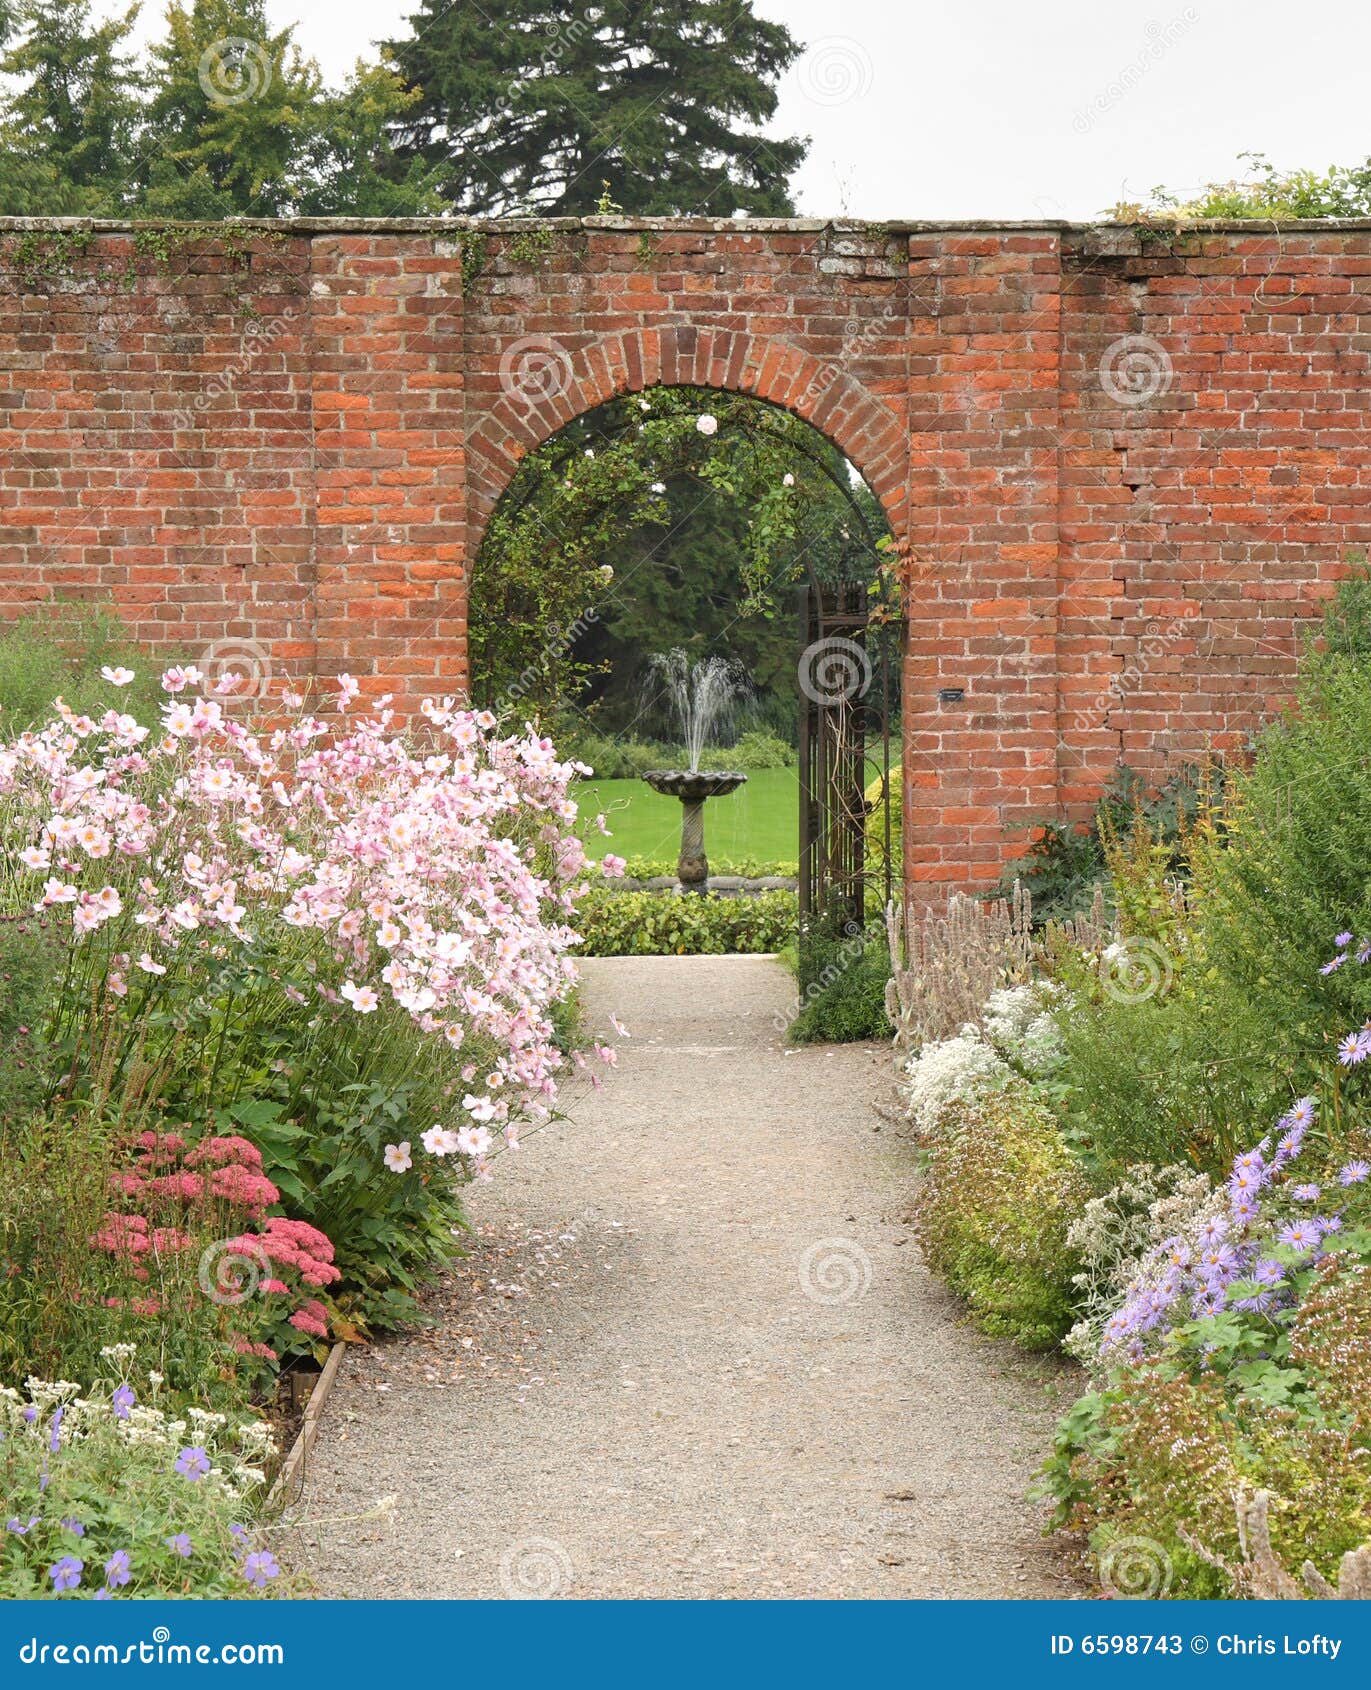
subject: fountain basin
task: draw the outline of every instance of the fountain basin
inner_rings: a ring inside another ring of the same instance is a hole
[[[653,770],[645,772],[642,777],[654,790],[664,795],[676,797],[686,803],[698,803],[708,798],[727,795],[745,783],[748,777],[745,773],[734,771]]]
[[[702,894],[707,891],[709,870],[704,845],[703,809],[707,799],[731,793],[747,781],[747,775],[739,771],[657,770],[645,772],[642,778],[658,793],[678,798],[682,804],[682,835],[677,867],[678,881],[682,892]]]

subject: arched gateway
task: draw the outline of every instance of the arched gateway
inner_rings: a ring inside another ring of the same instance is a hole
[[[1362,224],[1231,225],[1187,233],[1062,225],[888,225],[599,219],[481,225],[301,222],[198,229],[148,243],[120,225],[0,224],[0,479],[6,510],[0,578],[7,613],[62,591],[116,599],[139,637],[177,651],[238,648],[264,668],[354,672],[370,690],[408,697],[460,685],[465,671],[465,572],[490,512],[522,453],[604,398],[666,382],[737,389],[787,407],[826,433],[865,474],[909,556],[904,714],[907,872],[925,890],[993,879],[1017,829],[1036,816],[1086,805],[1119,762],[1156,774],[1169,760],[1239,743],[1289,688],[1300,630],[1351,551],[1371,541],[1370,227]]]

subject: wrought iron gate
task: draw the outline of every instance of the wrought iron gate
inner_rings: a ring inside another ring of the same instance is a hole
[[[811,577],[801,591],[800,748],[799,902],[802,935],[820,925],[832,935],[860,933],[871,915],[883,910],[896,891],[900,872],[899,797],[880,805],[881,819],[873,831],[868,822],[881,797],[892,799],[891,772],[900,767],[898,746],[892,764],[892,715],[898,698],[899,619],[872,620],[870,586],[866,580],[820,581]]]

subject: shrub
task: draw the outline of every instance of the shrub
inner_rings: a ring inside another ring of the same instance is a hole
[[[595,956],[679,954],[775,953],[793,939],[798,916],[796,894],[782,890],[750,896],[734,897],[593,888],[582,897],[576,915],[584,954]]]
[[[493,718],[428,704],[426,729],[397,733],[388,715],[347,716],[357,686],[341,677],[336,729],[299,709],[279,728],[259,731],[228,716],[218,698],[180,696],[202,679],[193,671],[170,670],[160,739],[116,709],[89,721],[64,708],[39,733],[0,746],[0,832],[13,873],[3,898],[11,914],[36,906],[64,929],[64,964],[42,1028],[56,1059],[48,1076],[49,1103],[108,1121],[115,1137],[185,1131],[188,1143],[244,1138],[261,1153],[292,1220],[308,1222],[336,1245],[340,1300],[354,1322],[397,1320],[412,1306],[407,1294],[436,1259],[450,1254],[462,1180],[485,1170],[497,1133],[512,1143],[523,1119],[546,1119],[562,1063],[549,1010],[573,985],[571,916],[585,855],[571,831],[570,768],[535,736],[497,738]]]
[[[700,767],[707,770],[754,770],[791,767],[797,763],[797,751],[792,744],[762,729],[754,729],[741,733],[732,747],[707,747],[701,756]]]
[[[883,933],[864,930],[852,937],[840,938],[810,934],[801,940],[800,949],[806,964],[798,1010],[788,1028],[788,1037],[795,1043],[889,1040],[893,1032],[885,1007],[885,990],[890,977],[889,953]]]
[[[1271,1493],[1271,1542],[1278,1558],[1332,1576],[1342,1555],[1371,1539],[1371,1439],[1363,1420],[1371,1379],[1371,1166],[1362,1154],[1347,1155],[1337,1141],[1366,1145],[1362,1099],[1333,1092],[1341,1122],[1333,1142],[1318,1131],[1315,1099],[1301,1098],[1262,1142],[1235,1158],[1227,1182],[1196,1204],[1193,1193],[1180,1193],[1181,1226],[1144,1251],[1104,1332],[1093,1364],[1102,1383],[1063,1420],[1055,1456],[1045,1470],[1045,1488],[1057,1503],[1057,1522],[1087,1533],[1102,1560],[1121,1537],[1149,1540],[1176,1596],[1240,1595],[1250,1571],[1239,1542],[1235,1500],[1256,1490]],[[1357,1069],[1371,1045],[1364,1032],[1345,1040],[1346,1067]]]
[[[728,875],[751,879],[771,877],[796,879],[797,875],[797,864],[794,860],[778,861],[748,858],[732,858],[715,856],[712,852],[709,859],[711,876]],[[631,856],[625,859],[624,875],[641,881],[664,876],[676,881],[677,859],[652,858],[641,856]]]
[[[118,617],[111,610],[74,603],[60,603],[41,612],[27,615],[0,630],[0,732],[11,736],[40,722],[60,696],[77,716],[99,717],[117,693],[103,671],[124,669],[135,674],[124,695],[124,706],[144,720],[153,720],[160,697],[152,678],[138,678],[145,667],[141,651],[129,639]]]
[[[986,1001],[998,987],[1025,982],[1034,971],[1030,899],[1018,888],[1011,899],[986,902],[954,893],[943,908],[928,907],[916,913],[896,901],[887,913],[888,950],[894,964],[886,1005],[900,1046],[914,1052],[927,1042],[948,1038],[968,1024],[978,1024]]]
[[[992,1335],[1010,1337],[1029,1349],[1048,1349],[1061,1339],[1073,1319],[1072,1280],[1081,1265],[1066,1241],[1069,1222],[1090,1196],[1082,1172],[1058,1133],[1053,1117],[1021,1081],[1002,1090],[946,1106],[939,1116],[925,1174],[915,1200],[916,1227],[926,1261],[967,1302],[974,1324]]]
[[[192,1406],[175,1417],[158,1405],[156,1375],[146,1383],[132,1375],[133,1346],[108,1346],[104,1377],[96,1378],[84,1396],[74,1383],[30,1380],[27,1397],[9,1389],[0,1392],[0,1485],[11,1513],[0,1532],[0,1597],[11,1599],[54,1597],[255,1597],[287,1594],[274,1555],[252,1542],[245,1524],[265,1485],[264,1463],[275,1455],[268,1428],[256,1419],[230,1424],[222,1414]]]

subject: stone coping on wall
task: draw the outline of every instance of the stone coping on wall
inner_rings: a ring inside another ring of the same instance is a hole
[[[720,896],[733,897],[755,896],[774,891],[798,891],[798,879],[792,876],[770,876],[751,878],[721,874],[711,874],[708,883],[709,891]],[[607,880],[604,884],[613,890],[673,893],[679,890],[679,882],[673,874],[643,878],[625,876]]]
[[[392,218],[311,217],[265,218],[231,217],[215,220],[116,219],[52,216],[0,217],[0,232],[89,230],[95,233],[120,233],[152,228],[244,229],[287,234],[446,234],[467,231],[517,232],[535,229],[632,233],[647,231],[695,233],[820,233],[878,235],[1049,232],[1110,238],[1218,233],[1285,235],[1371,231],[1371,218],[1161,220],[1138,222],[1047,219],[950,219],[758,218],[734,219],[597,216],[580,217],[440,218]]]

